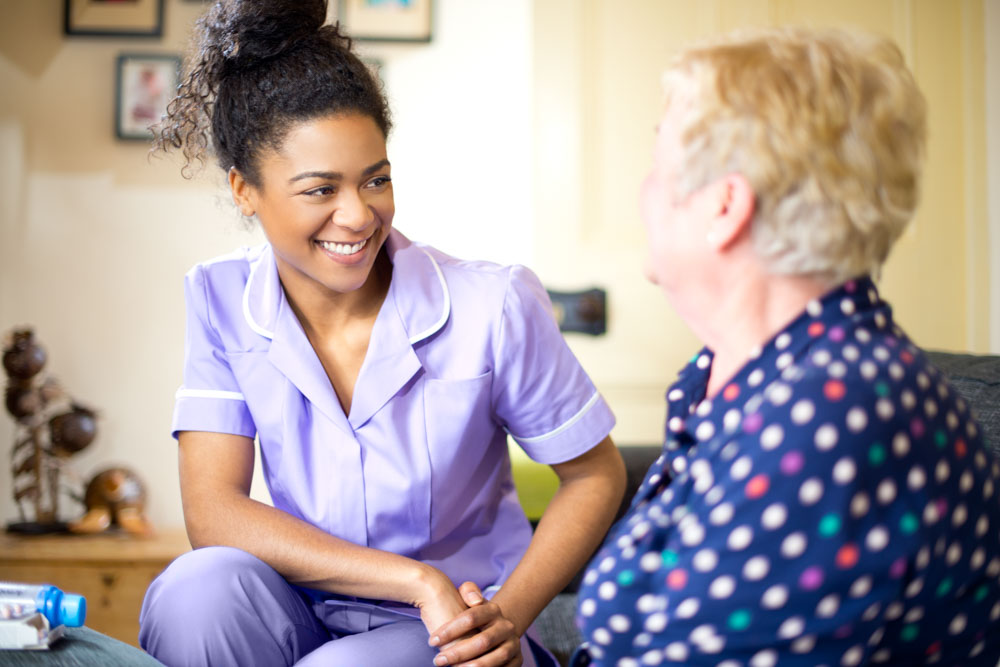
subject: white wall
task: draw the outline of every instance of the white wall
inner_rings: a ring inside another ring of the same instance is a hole
[[[31,324],[50,355],[48,369],[75,398],[100,410],[99,436],[90,448],[71,460],[71,468],[85,477],[112,463],[136,469],[150,490],[149,514],[158,527],[182,524],[174,443],[169,434],[174,389],[180,384],[183,349],[183,273],[195,262],[259,240],[259,234],[243,229],[213,168],[199,182],[183,182],[172,163],[148,163],[144,148],[117,142],[111,133],[114,56],[123,51],[180,51],[198,3],[167,0],[167,30],[162,40],[68,39],[61,35],[62,0],[0,1],[0,193],[0,331]],[[528,263],[532,260],[530,174],[530,0],[437,0],[434,39],[429,45],[364,45],[364,52],[381,60],[397,124],[390,141],[399,228],[413,238],[429,241],[454,254]],[[15,426],[6,413],[0,416],[0,522],[16,518],[7,469]]]

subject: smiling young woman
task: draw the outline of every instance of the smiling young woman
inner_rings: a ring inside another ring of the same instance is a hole
[[[176,560],[150,587],[142,610],[140,643],[166,665],[335,664],[366,665],[552,665],[553,659],[532,637],[531,622],[582,565],[606,530],[623,493],[625,471],[609,435],[615,418],[557,331],[545,290],[526,268],[462,261],[410,240],[392,226],[395,210],[386,138],[391,124],[383,92],[337,27],[324,25],[324,0],[226,0],[216,3],[198,23],[198,53],[157,137],[160,149],[181,149],[189,163],[204,160],[209,146],[227,175],[236,207],[260,223],[268,243],[196,265],[186,277],[187,329],[184,377],[174,412],[185,520],[194,551]],[[551,465],[561,480],[559,490],[534,534],[517,501],[506,447],[509,433],[532,458]],[[249,499],[256,437],[274,507]]]

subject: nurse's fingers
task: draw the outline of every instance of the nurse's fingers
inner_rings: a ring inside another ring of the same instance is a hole
[[[459,587],[459,591],[464,601],[469,607],[473,607],[483,603],[485,601],[481,591],[475,583],[470,581],[466,581]]]
[[[512,622],[505,618],[497,605],[490,601],[467,610],[438,630],[435,634],[445,646],[434,660],[436,667],[464,664],[468,661],[473,661],[476,667],[498,667],[520,660],[520,639]],[[467,638],[448,644],[449,639],[468,634]]]

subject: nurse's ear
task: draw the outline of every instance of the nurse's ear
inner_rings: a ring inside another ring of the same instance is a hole
[[[234,166],[228,170],[228,180],[231,190],[234,203],[240,210],[243,215],[248,218],[253,217],[255,213],[255,208],[252,202],[252,195],[253,187],[243,176],[240,171]]]

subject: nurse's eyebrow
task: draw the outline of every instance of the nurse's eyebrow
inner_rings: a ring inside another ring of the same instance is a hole
[[[319,178],[327,180],[340,180],[344,177],[340,172],[322,171],[308,171],[296,175],[289,179],[289,183],[310,178]],[[362,171],[362,176],[366,177],[386,167],[390,166],[388,159],[383,159],[378,162],[366,168]]]

